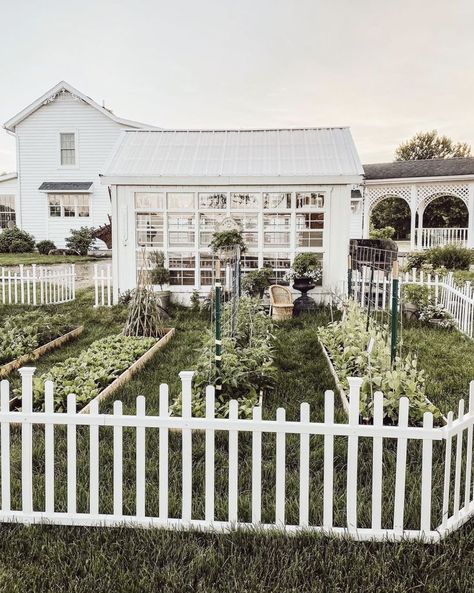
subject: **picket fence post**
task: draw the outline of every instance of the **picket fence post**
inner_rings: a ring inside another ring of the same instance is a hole
[[[358,464],[358,435],[349,435],[348,439],[347,474],[347,526],[350,533],[354,533],[357,529],[357,486]],[[361,378],[356,378],[352,377],[348,378],[349,388],[349,416],[348,421],[349,425],[354,427],[359,425],[360,404],[360,391],[363,381]]]

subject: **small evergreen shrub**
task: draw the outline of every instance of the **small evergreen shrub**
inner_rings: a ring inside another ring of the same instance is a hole
[[[168,284],[170,279],[170,273],[168,269],[164,266],[165,261],[165,257],[163,252],[159,251],[155,251],[150,254],[150,261],[154,266],[151,271],[151,282],[155,285],[159,285],[162,291],[163,289],[163,285]]]
[[[17,227],[12,227],[14,228],[4,229],[0,234],[0,253],[24,253],[33,252],[35,245],[35,241],[33,236],[22,230]]]
[[[473,250],[458,245],[452,244],[441,247],[438,247],[428,250],[428,259],[435,269],[443,266],[449,270],[467,270],[472,262],[473,260]]]
[[[270,285],[273,272],[272,268],[265,267],[260,269],[251,271],[245,274],[242,280],[242,289],[249,297],[263,297],[264,292]]]
[[[84,226],[79,229],[70,229],[71,235],[65,239],[66,247],[78,253],[79,255],[86,256],[89,250],[95,244],[94,229],[87,227]]]
[[[47,255],[52,250],[56,249],[56,246],[52,241],[48,240],[45,240],[38,242],[36,246],[37,248],[39,253],[42,254]]]
[[[371,227],[370,232],[370,239],[392,239],[396,232],[395,228],[391,226],[387,226],[379,229],[377,228]]]

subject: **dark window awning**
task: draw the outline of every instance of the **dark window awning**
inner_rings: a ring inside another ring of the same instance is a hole
[[[39,191],[52,192],[78,192],[80,191],[85,192],[89,192],[93,182],[44,182],[39,186]]]

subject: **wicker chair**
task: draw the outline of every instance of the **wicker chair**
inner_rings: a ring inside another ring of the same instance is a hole
[[[272,314],[272,318],[275,320],[291,319],[293,312],[293,300],[291,291],[288,287],[279,285],[272,285],[269,290],[270,294]]]

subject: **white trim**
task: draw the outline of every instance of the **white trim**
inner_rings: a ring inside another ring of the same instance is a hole
[[[16,173],[6,173],[8,174],[0,175],[0,183],[10,181],[16,179],[18,179],[18,174]]]
[[[363,183],[368,186],[377,185],[405,184],[420,183],[427,183],[449,181],[459,181],[474,180],[474,173],[469,175],[461,175],[439,176],[416,177],[396,178],[383,178],[374,180],[364,179]]]
[[[190,177],[130,176],[106,176],[99,174],[102,185],[118,185],[122,186],[137,185],[170,186],[236,186],[240,187],[246,185],[272,187],[267,191],[274,191],[273,186],[290,185],[293,187],[301,185],[349,185],[355,183],[361,183],[362,179],[362,175],[346,176],[289,176],[253,177],[249,176],[215,177]]]
[[[44,105],[48,101],[54,100],[55,96],[64,91],[68,92],[72,95],[80,99],[116,123],[130,127],[140,129],[144,128],[157,130],[161,128],[154,127],[143,123],[118,117],[108,110],[98,104],[92,99],[65,81],[61,81],[21,111],[6,122],[3,127],[8,131],[15,132],[16,126]]]
[[[79,149],[79,129],[64,128],[57,131],[57,141],[58,145],[57,154],[58,170],[71,170],[80,168]],[[61,153],[62,149],[61,142],[61,134],[74,134],[74,164],[62,164],[61,159]]]

